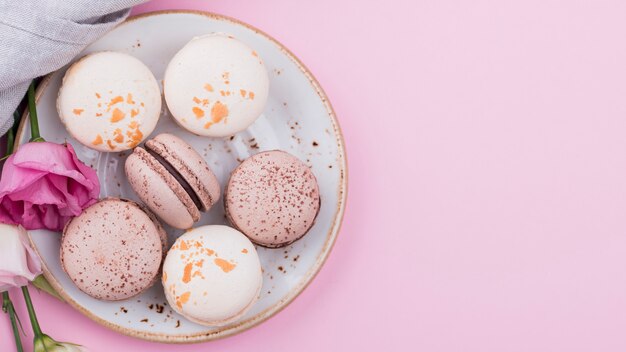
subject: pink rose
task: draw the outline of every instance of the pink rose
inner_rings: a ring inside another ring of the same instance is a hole
[[[70,144],[63,145],[47,142],[35,142],[22,145],[17,151],[6,160],[0,180],[0,222],[21,225],[28,229],[38,229],[43,228],[55,231],[60,231],[71,217],[79,215],[84,208],[96,202],[100,192],[100,185],[95,171],[79,160]]]
[[[26,232],[23,227],[4,224],[0,224],[0,293],[14,287],[20,287],[26,285],[41,273],[41,264],[39,259],[30,246],[28,241]]]

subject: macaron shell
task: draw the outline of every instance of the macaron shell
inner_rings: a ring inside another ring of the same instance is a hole
[[[232,135],[247,128],[260,116],[263,111],[269,95],[269,79],[267,71],[257,52],[231,36],[216,33],[194,38],[177,53],[169,63],[164,76],[164,95],[169,109],[176,122],[182,127],[198,135],[220,137]]]
[[[112,198],[107,198],[85,209],[79,216],[72,219],[65,227],[62,238],[60,255],[63,268],[78,288],[94,298],[106,300],[120,300],[129,298],[141,293],[156,281],[163,258],[163,241],[166,235],[160,224],[156,221],[137,204],[130,201]]]
[[[83,145],[102,152],[117,152],[133,148],[147,137],[155,128],[161,112],[161,93],[157,82],[153,74],[141,61],[127,54],[115,52],[98,52],[84,57],[72,65],[65,74],[57,101],[57,109],[61,120],[70,134]]]
[[[129,202],[135,205],[141,209],[150,219],[154,223],[158,230],[159,237],[162,245],[162,255],[164,260],[166,255],[169,248],[168,243],[168,239],[167,232],[163,228],[159,220],[155,214],[148,208],[142,204],[133,202],[133,201],[121,198],[109,197],[99,200],[101,201],[111,199],[125,202]]]
[[[217,326],[226,324],[240,318],[257,300],[262,284],[262,270],[256,250],[248,238],[235,229],[221,225],[209,225],[192,229],[179,237],[168,253],[164,262],[162,280],[167,300],[173,309],[190,320],[205,325]]]
[[[184,316],[188,320],[201,325],[210,326],[223,326],[237,321],[243,317],[255,304],[257,301],[257,299],[253,299],[248,305],[242,309],[238,313],[234,315],[229,318],[220,320],[212,321],[204,321],[194,317],[193,315],[188,314],[186,315],[180,311],[174,309],[178,313]],[[262,283],[259,283],[258,289],[256,291],[256,296],[258,297],[260,293],[262,287]]]
[[[246,234],[253,242],[266,247],[280,247],[290,244],[305,235],[313,225],[320,208],[320,194],[316,179],[310,168],[297,158],[286,152],[276,150],[259,153],[245,160],[232,172],[224,196],[224,201],[227,217],[234,227]]]
[[[177,170],[185,180],[193,189],[198,196],[203,206],[202,211],[206,211],[217,202],[220,196],[220,186],[216,177],[209,167],[205,160],[187,143],[178,137],[171,134],[163,133],[146,142],[146,146],[158,154]]]
[[[125,163],[125,171],[129,183],[138,196],[158,217],[171,226],[182,229],[190,228],[200,217],[199,211],[187,193],[173,176],[157,161],[148,153],[144,149],[137,147],[131,155],[129,155]]]

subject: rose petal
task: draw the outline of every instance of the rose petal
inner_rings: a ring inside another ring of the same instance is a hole
[[[38,257],[29,244],[26,232],[23,227],[4,224],[0,224],[0,289],[5,290],[11,287],[18,287],[23,286],[34,279],[37,275],[41,274],[41,263]]]
[[[62,229],[66,222],[73,216],[79,215],[82,209],[96,202],[99,195],[100,187],[96,172],[78,159],[71,144],[62,145],[46,142],[28,143],[20,147],[17,152],[6,160],[0,180],[0,221],[8,223],[20,223],[28,229],[45,228],[58,231]]]

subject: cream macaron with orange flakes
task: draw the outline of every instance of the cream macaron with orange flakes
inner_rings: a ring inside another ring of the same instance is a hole
[[[222,225],[208,225],[191,229],[178,238],[167,254],[163,267],[162,281],[167,301],[174,310],[191,321],[208,326],[222,326],[239,319],[250,309],[257,300],[262,286],[262,271],[260,261],[255,248],[248,238],[238,231],[230,227]]]
[[[197,135],[213,137],[222,137],[229,136],[246,129],[262,114],[269,96],[269,79],[266,67],[257,52],[232,36],[219,33],[215,33],[194,38],[175,54],[166,69],[163,83],[165,100],[174,119],[180,126]]]
[[[57,108],[60,118],[70,135],[83,145],[102,152],[118,152],[133,148],[145,139],[155,128],[161,112],[161,93],[156,79],[148,67],[135,57],[119,52],[106,51],[90,54],[76,62],[66,71],[57,101]]]

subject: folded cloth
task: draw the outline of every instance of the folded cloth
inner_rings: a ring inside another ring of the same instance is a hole
[[[78,54],[89,44],[96,40],[125,19],[128,15],[132,6],[147,1],[141,0],[0,0],[0,135],[4,135],[13,123],[13,113],[24,95],[32,79],[45,75],[62,67]]]

